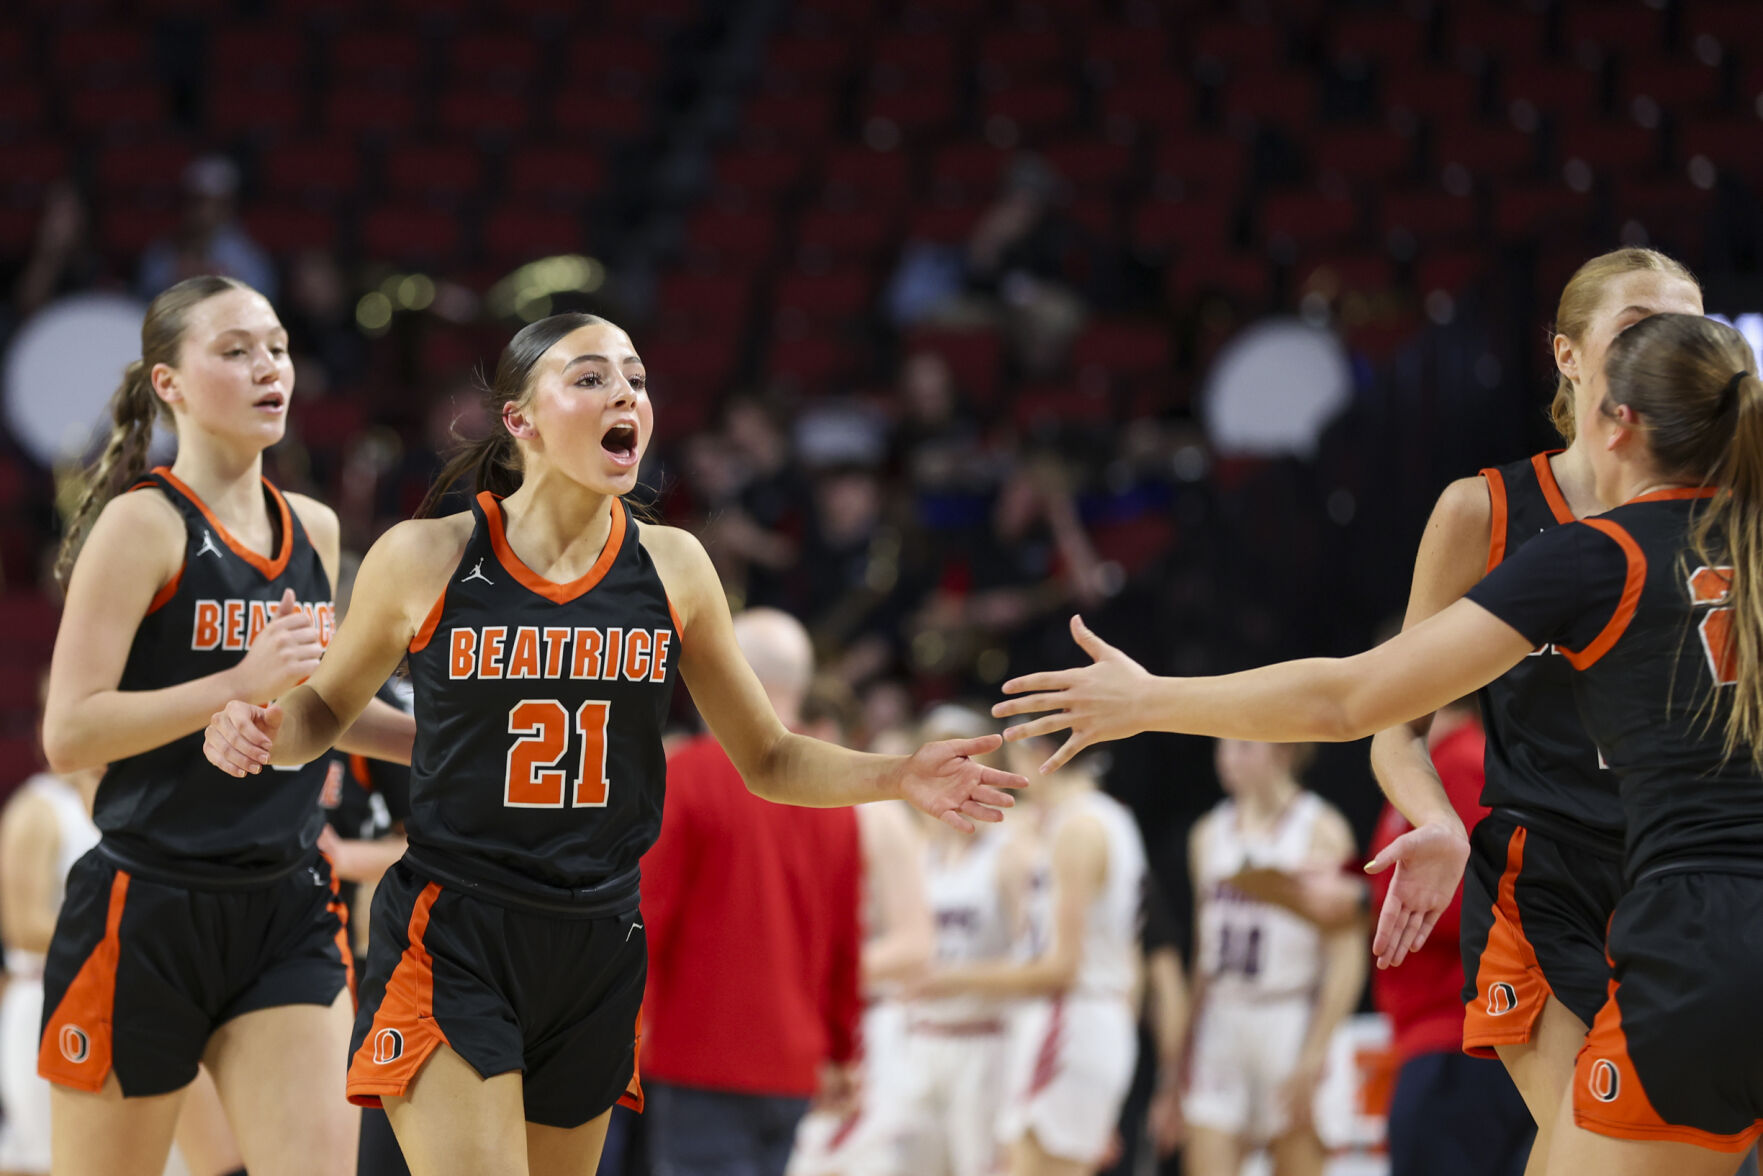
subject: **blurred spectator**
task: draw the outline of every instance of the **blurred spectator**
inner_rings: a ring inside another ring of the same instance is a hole
[[[295,255],[289,263],[286,298],[277,310],[290,336],[290,349],[297,359],[300,391],[305,395],[323,394],[353,387],[365,377],[368,357],[368,343],[355,322],[352,291],[334,256],[326,251],[306,250]]]
[[[643,916],[650,952],[649,985],[644,1004],[641,1069],[647,1098],[646,1131],[659,1176],[782,1176],[799,1122],[820,1086],[823,1065],[847,1066],[856,1056],[859,958],[858,901],[862,865],[856,814],[850,809],[808,809],[770,804],[751,794],[716,740],[707,734],[675,752],[668,764],[669,795],[660,836],[643,861]],[[806,632],[789,615],[756,609],[736,618],[736,637],[783,722],[797,729],[812,678],[813,656]]]
[[[45,189],[43,210],[31,254],[14,285],[11,311],[15,321],[22,321],[54,297],[85,289],[96,283],[104,273],[101,255],[92,242],[89,209],[78,188],[70,180],[60,180]]]
[[[137,286],[141,296],[149,299],[184,278],[205,273],[218,273],[244,281],[275,303],[279,291],[275,268],[267,253],[248,236],[235,219],[235,201],[240,184],[238,165],[221,154],[198,157],[187,166],[181,178],[185,199],[179,225],[172,234],[151,243],[142,255]]]

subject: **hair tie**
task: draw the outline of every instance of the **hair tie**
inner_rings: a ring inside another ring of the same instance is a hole
[[[1741,369],[1733,374],[1720,393],[1717,403],[1717,413],[1724,415],[1733,406],[1739,386],[1746,377],[1752,374],[1747,370]]]

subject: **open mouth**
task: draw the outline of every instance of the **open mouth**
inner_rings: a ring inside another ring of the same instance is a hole
[[[286,398],[284,394],[279,392],[273,392],[265,395],[255,402],[256,407],[280,410],[286,406]]]
[[[606,453],[621,464],[634,464],[637,456],[638,433],[634,425],[626,423],[613,426],[603,437],[602,446]]]

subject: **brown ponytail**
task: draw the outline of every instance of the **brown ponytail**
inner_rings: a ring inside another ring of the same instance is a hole
[[[1554,322],[1548,331],[1551,342],[1556,335],[1563,335],[1576,344],[1583,343],[1602,300],[1606,283],[1627,273],[1642,271],[1662,272],[1699,286],[1693,274],[1680,262],[1661,252],[1644,248],[1622,248],[1593,257],[1579,267],[1563,288]],[[1548,411],[1551,421],[1565,443],[1571,444],[1576,434],[1574,415],[1574,387],[1567,377],[1558,373],[1556,390]]]
[[[461,445],[448,460],[418,508],[416,517],[429,517],[456,485],[470,476],[473,495],[486,491],[504,497],[520,487],[524,475],[519,447],[502,420],[506,406],[523,404],[529,393],[532,375],[542,357],[559,341],[581,327],[609,322],[599,316],[583,313],[565,313],[538,320],[516,333],[500,355],[493,380],[482,389],[491,425],[488,435],[473,439],[461,438]]]
[[[1727,599],[1737,676],[1725,741],[1728,756],[1747,746],[1754,764],[1763,771],[1763,387],[1753,369],[1756,363],[1747,340],[1734,328],[1700,316],[1668,314],[1650,317],[1625,330],[1612,345],[1605,367],[1610,389],[1604,410],[1627,404],[1635,410],[1663,475],[1720,489],[1701,511],[1692,537],[1693,559],[1699,566],[1733,568]],[[1686,583],[1691,569],[1687,555],[1683,567]]]
[[[158,364],[176,366],[186,330],[189,311],[201,302],[230,290],[252,288],[232,278],[205,274],[179,282],[158,295],[148,307],[141,329],[141,358],[127,365],[122,382],[110,400],[111,434],[98,460],[78,475],[76,505],[72,509],[54,569],[55,580],[65,590],[80,549],[94,519],[111,499],[128,488],[145,473],[155,422],[161,417],[172,424],[172,413],[152,388],[151,373]]]

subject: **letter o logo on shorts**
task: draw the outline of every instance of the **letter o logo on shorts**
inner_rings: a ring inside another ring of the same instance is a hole
[[[78,1064],[86,1061],[90,1054],[90,1043],[88,1034],[82,1029],[73,1025],[64,1025],[59,1034],[59,1047],[64,1057],[71,1062]]]
[[[1516,991],[1510,983],[1496,982],[1489,985],[1488,992],[1487,1013],[1491,1016],[1500,1016],[1510,1013],[1517,1007],[1518,1001]]]
[[[381,1065],[388,1064],[400,1058],[404,1049],[404,1038],[399,1030],[387,1027],[381,1030],[375,1035],[373,1061]]]
[[[1618,1098],[1620,1089],[1620,1074],[1615,1064],[1607,1059],[1599,1059],[1592,1064],[1589,1077],[1589,1086],[1592,1096],[1601,1102],[1608,1103],[1614,1102]]]

